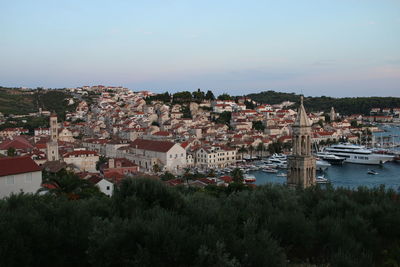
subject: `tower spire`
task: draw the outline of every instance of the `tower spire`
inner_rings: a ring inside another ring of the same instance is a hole
[[[290,186],[301,187],[305,188],[314,185],[315,183],[316,170],[315,159],[312,154],[311,149],[312,136],[310,119],[309,121],[303,104],[304,100],[303,95],[300,98],[300,104],[295,122],[292,126],[292,134],[293,146],[292,155],[288,157],[288,169],[287,184]]]
[[[300,101],[300,107],[299,105],[297,116],[295,121],[294,126],[301,127],[310,127],[311,125],[306,112],[303,104],[304,100],[303,96],[301,96]]]

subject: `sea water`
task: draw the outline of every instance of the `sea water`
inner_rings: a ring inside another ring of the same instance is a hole
[[[317,175],[324,175],[324,177],[329,179],[332,185],[336,187],[356,188],[360,186],[373,187],[384,185],[388,188],[392,188],[397,191],[400,191],[400,163],[392,162],[388,162],[382,165],[368,165],[345,163],[342,165],[332,165],[324,172],[318,172]],[[260,171],[250,172],[257,177],[255,184],[260,185],[268,183],[286,183],[286,177],[278,177],[277,174],[271,173],[267,173]],[[400,128],[394,125],[382,127],[387,132],[380,133],[376,133],[377,136],[394,136],[395,142],[399,135],[400,137]],[[372,169],[374,170],[379,174],[373,175],[367,173]],[[278,173],[287,172],[282,170],[281,169]]]

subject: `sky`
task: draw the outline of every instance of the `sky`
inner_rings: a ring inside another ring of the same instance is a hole
[[[190,90],[213,90],[216,94],[226,93],[240,95],[268,90],[300,93],[313,96],[400,96],[400,0],[240,0],[112,0],[107,1],[73,0],[18,0],[14,1],[0,0],[0,86],[61,88],[100,84],[127,87],[133,90],[150,90],[156,92]]]

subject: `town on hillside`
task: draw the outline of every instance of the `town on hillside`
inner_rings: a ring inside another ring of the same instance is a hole
[[[134,92],[126,88],[97,85],[62,90],[69,96],[64,99],[67,106],[73,107],[61,113],[42,109],[24,114],[0,114],[0,179],[9,186],[1,187],[0,198],[19,191],[36,193],[40,188],[51,186],[41,181],[46,176],[66,170],[98,186],[101,192],[107,195],[112,195],[114,185],[119,183],[125,177],[143,176],[158,177],[171,187],[177,185],[203,187],[210,185],[227,186],[235,180],[231,172],[236,168],[246,171],[248,162],[276,154],[290,154],[292,150],[293,125],[296,120],[298,103],[287,101],[277,104],[260,103],[247,97],[235,97],[224,94],[217,97],[210,91],[204,92],[199,89],[191,93],[187,92],[157,94],[147,91]],[[306,114],[307,122],[311,127],[312,146],[316,148],[340,142],[373,145],[377,143],[382,146],[394,146],[389,140],[375,140],[371,134],[379,130],[376,123],[386,123],[399,122],[400,108],[388,108],[378,107],[371,109],[370,114],[341,114],[332,106],[330,112],[312,112]]]

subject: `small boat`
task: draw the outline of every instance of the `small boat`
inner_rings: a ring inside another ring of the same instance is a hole
[[[368,170],[367,174],[376,175],[379,173],[374,170]]]
[[[330,183],[329,179],[325,178],[322,174],[322,176],[318,176],[316,179],[316,183],[321,184],[325,184]]]
[[[247,183],[251,183],[256,181],[256,177],[253,175],[249,174],[245,174],[244,177],[244,181]]]
[[[287,174],[285,173],[280,173],[276,175],[279,177],[287,177]]]
[[[324,160],[316,160],[316,169],[319,171],[324,171],[330,166],[332,165],[328,162]]]
[[[275,169],[266,168],[262,170],[265,172],[268,173],[276,173],[279,171]]]

